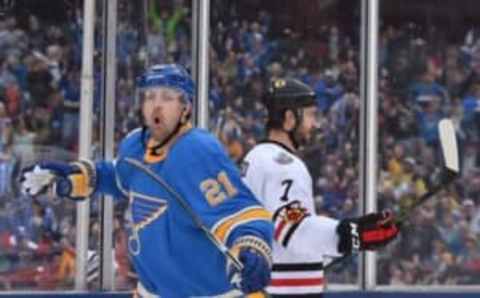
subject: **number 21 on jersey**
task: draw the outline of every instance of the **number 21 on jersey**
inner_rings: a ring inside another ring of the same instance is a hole
[[[210,206],[214,207],[218,205],[224,201],[228,198],[235,196],[238,192],[237,190],[231,182],[228,176],[225,171],[221,171],[216,178],[210,178],[205,180],[201,182],[200,187],[206,198]]]

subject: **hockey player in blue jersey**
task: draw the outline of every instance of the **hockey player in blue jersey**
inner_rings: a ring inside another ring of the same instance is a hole
[[[271,244],[273,229],[270,213],[262,207],[249,189],[244,185],[234,164],[227,156],[218,140],[204,130],[192,128],[189,119],[192,110],[194,85],[189,75],[180,65],[154,65],[139,80],[139,86],[144,127],[133,131],[122,140],[115,160],[94,162],[83,160],[71,163],[41,162],[24,170],[21,178],[23,192],[35,196],[53,185],[58,195],[80,201],[96,193],[112,194],[117,200],[128,200],[132,229],[129,239],[129,248],[139,280],[138,294],[150,297],[174,297],[210,296],[233,297],[263,289],[269,283],[271,266]],[[226,246],[242,265],[244,269],[237,269],[199,228],[174,196],[144,171],[132,165],[128,160],[138,161],[159,176],[186,201],[193,211],[219,242]]]

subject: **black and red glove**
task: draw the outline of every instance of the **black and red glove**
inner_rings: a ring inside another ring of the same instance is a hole
[[[375,250],[383,247],[390,242],[395,239],[399,232],[399,227],[395,222],[393,214],[387,210],[380,213],[371,213],[361,217],[345,219],[340,222],[337,228],[337,233],[339,237],[338,252],[345,254],[349,254],[355,251],[366,250]]]

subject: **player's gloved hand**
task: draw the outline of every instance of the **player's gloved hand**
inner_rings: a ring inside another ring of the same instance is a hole
[[[81,200],[93,193],[96,181],[95,169],[94,164],[88,161],[83,160],[72,163],[52,161],[44,161],[26,168],[22,169],[20,180],[22,193],[34,196],[47,191],[50,186],[54,186],[56,194],[61,197],[66,197],[75,200]]]
[[[254,247],[245,246],[240,248],[237,256],[239,261],[243,264],[243,269],[239,272],[229,261],[228,270],[228,275],[232,284],[246,294],[260,291],[266,287],[270,283],[271,275],[271,255],[266,256],[263,248],[259,250]],[[268,250],[270,250],[267,246]]]
[[[337,228],[337,232],[339,237],[338,251],[345,254],[349,254],[354,251],[365,250],[375,250],[384,246],[396,238],[399,232],[399,227],[395,222],[393,214],[387,210],[379,213],[371,213],[361,217],[355,218],[345,219],[340,222]]]

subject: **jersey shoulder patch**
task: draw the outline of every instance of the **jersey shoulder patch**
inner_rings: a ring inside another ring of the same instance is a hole
[[[291,157],[288,153],[284,152],[278,152],[274,157],[274,161],[279,164],[284,165],[292,163],[294,161],[293,157]]]
[[[283,246],[287,247],[290,240],[292,236],[296,230],[300,225],[304,219],[311,215],[306,208],[302,206],[302,202],[295,200],[277,209],[273,216],[274,230],[274,239]]]

